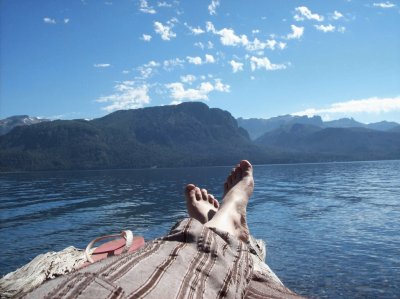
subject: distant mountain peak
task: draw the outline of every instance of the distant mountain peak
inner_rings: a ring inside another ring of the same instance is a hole
[[[16,127],[19,126],[31,125],[47,121],[49,121],[50,120],[46,119],[25,115],[14,115],[16,116],[11,116],[7,118],[3,119],[0,120],[0,136],[6,134]]]
[[[366,124],[356,121],[353,117],[340,119],[329,121],[323,121],[321,117],[317,115],[311,117],[307,116],[285,115],[273,117],[267,119],[260,119],[254,118],[248,119],[238,118],[237,120],[239,125],[248,131],[252,140],[254,140],[266,133],[278,129],[278,128],[295,124],[303,124],[315,126],[322,128],[365,128],[382,131],[388,131],[400,125],[395,122],[381,121],[381,122]]]

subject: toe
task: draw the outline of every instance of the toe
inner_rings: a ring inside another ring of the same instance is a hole
[[[240,180],[242,177],[242,170],[239,166],[237,169],[236,167],[235,174],[235,180],[236,182]]]
[[[190,184],[186,185],[185,189],[185,193],[191,193],[189,192],[195,188],[195,185],[193,184]]]
[[[202,195],[201,190],[197,187],[193,190],[195,190],[195,196],[197,201],[200,201],[202,199]]]
[[[211,197],[211,199],[210,203],[214,205],[214,207],[218,209],[219,207],[219,202],[215,199],[213,195],[209,195],[209,200]]]
[[[196,189],[195,185],[191,184],[188,184],[185,188],[185,192],[184,192],[186,197],[189,198],[193,195],[195,194],[193,193],[192,195],[192,191],[194,191],[195,187]]]
[[[208,193],[206,189],[201,189],[202,199],[205,201],[209,200],[208,199]]]
[[[250,171],[252,170],[252,166],[250,162],[246,160],[242,160],[240,163],[240,166],[243,171]]]
[[[214,203],[214,207],[218,209],[219,207],[219,203],[215,198]]]
[[[233,185],[233,175],[232,174],[227,178],[228,188]]]
[[[209,194],[208,197],[208,201],[211,205],[212,203],[213,205],[214,199],[213,195]]]

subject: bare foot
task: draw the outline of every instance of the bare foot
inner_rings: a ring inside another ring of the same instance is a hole
[[[207,189],[201,189],[192,184],[188,184],[185,189],[185,195],[188,213],[191,218],[194,218],[203,224],[207,222],[212,219],[212,218],[216,213],[219,207],[219,204],[212,194],[208,194]]]
[[[223,203],[213,218],[205,224],[208,227],[214,227],[228,232],[245,242],[248,241],[249,236],[249,232],[246,220],[246,209],[248,201],[253,192],[254,188],[253,169],[251,164],[247,160],[243,160],[232,171],[228,177],[224,185],[224,194]]]

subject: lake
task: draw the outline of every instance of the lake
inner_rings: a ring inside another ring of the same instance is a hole
[[[248,207],[248,220],[251,233],[267,242],[267,262],[288,287],[303,295],[322,298],[400,298],[400,161],[370,162],[273,165],[255,166],[255,190]],[[89,171],[16,173],[0,173],[0,237],[3,245],[0,260],[1,275],[14,270],[41,253],[61,250],[70,245],[83,249],[90,240],[102,235],[119,232],[123,229],[131,229],[136,234],[143,235],[147,240],[164,235],[174,223],[186,216],[183,189],[187,183],[193,183],[207,189],[220,199],[222,192],[222,185],[231,167],[209,167],[201,168]]]

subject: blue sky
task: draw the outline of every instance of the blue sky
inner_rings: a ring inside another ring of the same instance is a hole
[[[320,115],[326,120],[349,116],[366,123],[384,120],[400,121],[400,1],[360,0],[303,1],[291,0],[229,0],[186,1],[140,0],[43,0],[39,1],[17,0],[0,0],[1,25],[0,118],[18,114],[65,119],[99,117],[116,110],[173,104],[188,101],[203,101],[210,106],[228,110],[236,117],[249,117],[265,118],[286,114]]]

